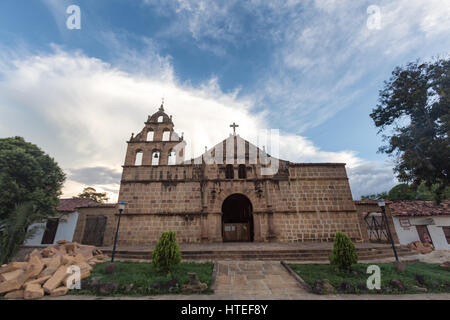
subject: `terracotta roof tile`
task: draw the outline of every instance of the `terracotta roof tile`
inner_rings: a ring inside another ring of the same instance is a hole
[[[72,212],[76,211],[76,208],[96,204],[96,202],[91,199],[60,199],[60,202],[57,208],[57,211],[62,212]]]
[[[398,216],[427,216],[446,215],[450,215],[450,209],[449,207],[450,201],[443,201],[438,207],[433,201],[406,201],[390,202],[386,205],[388,205],[393,215]]]
[[[89,203],[85,205],[81,206],[78,207],[80,208],[96,207],[109,208],[113,208],[117,206],[117,203],[99,203],[93,202],[95,203]]]

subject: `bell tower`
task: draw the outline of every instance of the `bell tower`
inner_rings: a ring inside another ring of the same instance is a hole
[[[164,110],[164,103],[162,103],[158,111],[152,115],[148,117],[144,127],[140,133],[135,136],[133,133],[128,143],[127,152],[125,162],[125,166],[154,166],[177,165],[184,163],[184,152],[185,144],[183,136],[180,137],[174,130],[174,125],[172,120],[172,116],[167,115]]]

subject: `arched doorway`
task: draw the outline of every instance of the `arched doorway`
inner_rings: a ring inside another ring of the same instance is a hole
[[[222,205],[222,234],[224,242],[246,242],[253,241],[253,209],[250,201],[244,194],[233,194],[225,199]]]

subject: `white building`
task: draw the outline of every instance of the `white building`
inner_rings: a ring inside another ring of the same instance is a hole
[[[450,250],[450,209],[449,207],[450,201],[443,201],[438,207],[431,201],[399,201],[397,202],[390,202],[387,204],[393,217],[394,224],[400,243],[405,245],[415,241],[428,242],[432,243],[436,250]]]
[[[60,199],[60,202],[57,208],[58,216],[43,223],[32,224],[29,229],[36,227],[36,231],[33,237],[25,241],[24,246],[44,246],[56,244],[57,241],[62,240],[72,241],[78,220],[78,213],[77,208],[80,207],[95,203],[92,199]]]

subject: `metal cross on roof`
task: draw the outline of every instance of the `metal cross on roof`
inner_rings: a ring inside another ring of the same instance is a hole
[[[236,128],[240,126],[238,125],[233,122],[233,124],[229,126],[233,128],[233,134],[236,135]]]

